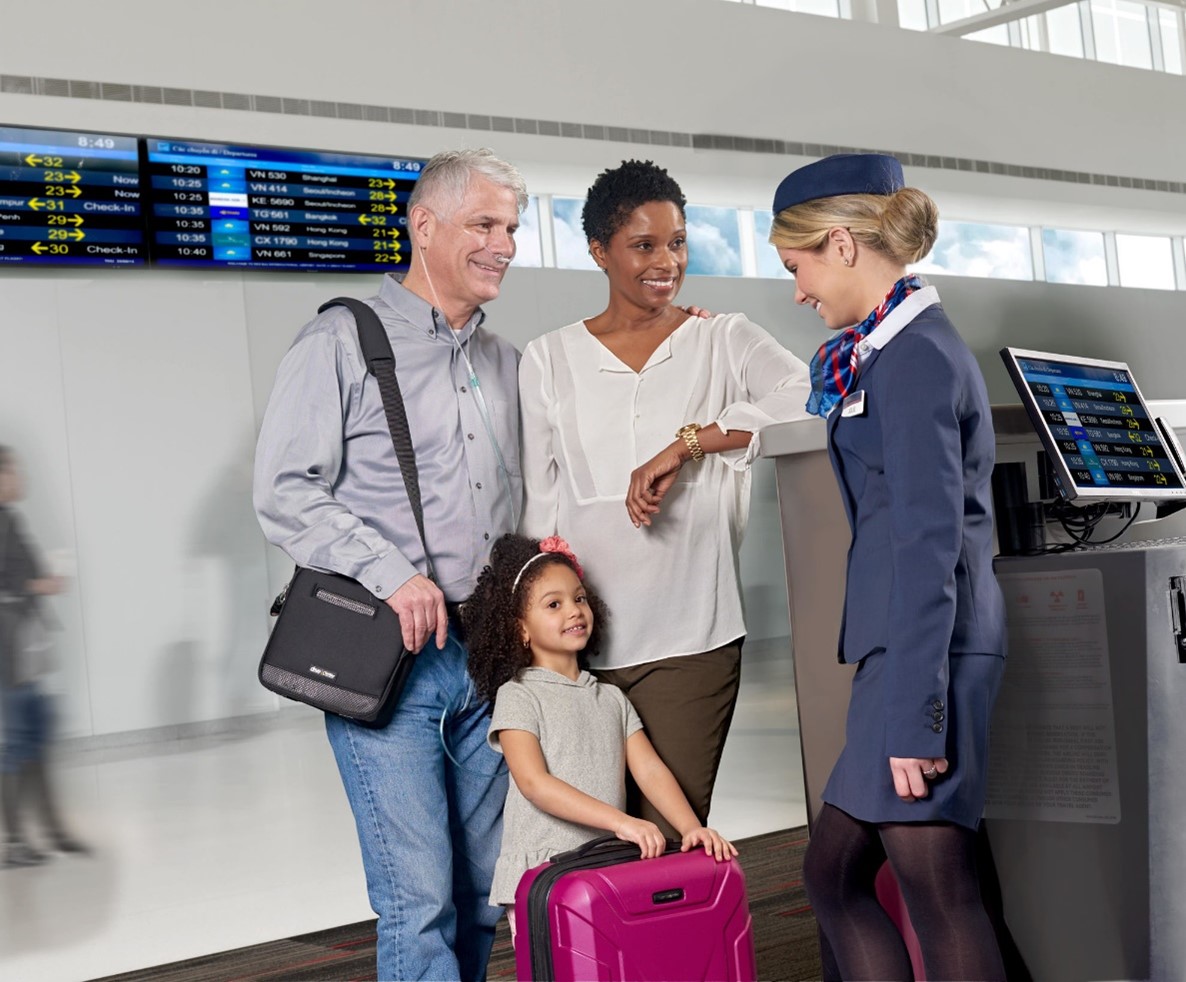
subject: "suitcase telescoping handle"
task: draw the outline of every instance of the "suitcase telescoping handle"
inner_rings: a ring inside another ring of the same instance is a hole
[[[639,848],[633,843],[619,839],[614,834],[607,834],[593,839],[585,843],[578,848],[551,856],[552,863],[559,863],[588,856],[595,853],[616,851],[624,847],[635,849]],[[678,852],[682,847],[682,841],[669,838],[666,841],[665,853]]]

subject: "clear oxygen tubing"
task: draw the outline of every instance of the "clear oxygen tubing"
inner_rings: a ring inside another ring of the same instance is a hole
[[[447,325],[451,337],[466,366],[470,391],[475,402],[498,461],[499,478],[511,509],[513,530],[518,528],[519,516],[508,469],[494,430],[492,418],[482,393],[479,379],[465,350],[459,340],[457,332]],[[446,717],[452,705],[443,709],[438,724],[439,741],[446,755],[459,770],[481,770],[461,764],[449,748],[445,732]],[[437,309],[444,313],[426,260],[423,269]],[[498,266],[510,265],[511,257],[498,254],[485,245],[485,250]],[[464,713],[476,693],[471,679],[467,678],[467,687],[464,702],[459,711]],[[471,234],[478,234],[438,215],[437,217]]]
[[[459,341],[458,332],[449,325],[449,333],[465,364],[471,394],[477,407],[498,462],[499,479],[510,506],[512,517],[512,529],[518,529],[519,515],[507,465],[496,436],[491,415],[484,397],[479,379],[464,347]],[[426,260],[423,269],[437,309],[443,311]],[[512,258],[495,252],[486,244],[482,247],[493,259],[496,264],[502,266],[509,265]],[[470,234],[479,235],[473,231],[441,217],[437,217]]]

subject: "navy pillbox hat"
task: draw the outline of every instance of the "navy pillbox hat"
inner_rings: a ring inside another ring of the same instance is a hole
[[[799,168],[782,180],[775,193],[773,204],[774,214],[794,205],[821,198],[858,193],[889,195],[905,186],[901,164],[895,157],[883,154],[835,154]]]

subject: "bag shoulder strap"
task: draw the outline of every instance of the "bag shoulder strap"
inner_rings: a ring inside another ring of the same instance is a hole
[[[424,549],[429,578],[435,581],[435,572],[426,541],[416,461],[403,400],[395,372],[395,358],[385,329],[373,308],[359,299],[339,296],[319,306],[319,314],[334,306],[346,307],[354,315],[361,349],[369,373],[376,377],[391,437],[419,534]]]

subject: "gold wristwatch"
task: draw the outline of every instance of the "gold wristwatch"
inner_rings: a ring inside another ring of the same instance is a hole
[[[676,433],[676,438],[682,438],[688,448],[693,460],[698,461],[703,460],[705,455],[698,438],[698,433],[702,426],[695,422],[686,424],[678,429]]]

